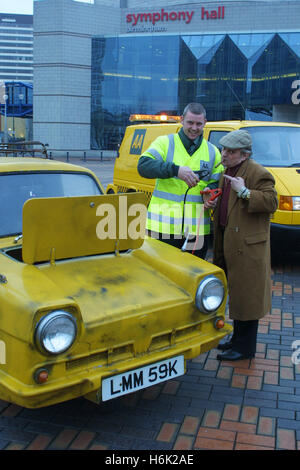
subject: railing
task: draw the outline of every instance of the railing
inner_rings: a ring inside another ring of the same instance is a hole
[[[18,157],[16,156],[32,157],[36,156],[54,160],[60,160],[64,158],[67,162],[74,159],[78,158],[84,161],[91,160],[100,161],[116,159],[118,155],[118,151],[96,150],[61,150],[63,151],[49,149],[49,145],[38,141],[14,141],[16,142],[0,143],[0,156],[9,156]]]
[[[0,143],[0,156],[14,156],[16,157],[21,156],[28,157],[41,156],[45,158],[50,158],[48,155],[47,148],[48,144],[44,144],[38,141],[17,141],[19,142]]]
[[[118,151],[108,150],[78,150],[74,149],[70,150],[64,150],[60,151],[56,150],[48,149],[48,154],[50,159],[59,160],[64,159],[68,162],[75,159],[79,159],[85,161],[100,161],[115,160],[118,155]]]

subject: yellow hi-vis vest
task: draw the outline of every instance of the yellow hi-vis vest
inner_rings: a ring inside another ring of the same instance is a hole
[[[195,171],[203,171],[203,176],[197,186],[189,189],[187,184],[177,177],[162,179],[157,179],[151,200],[148,209],[146,226],[148,230],[164,234],[182,235],[188,233],[194,235],[204,235],[210,233],[210,221],[209,210],[204,210],[203,198],[200,191],[205,189],[209,183],[218,182],[223,169],[222,165],[215,167],[221,162],[221,156],[219,151],[215,146],[203,139],[201,145],[192,156],[188,154],[178,134],[172,134],[168,135],[160,136],[151,144],[151,146],[143,155],[162,161],[175,163],[180,166],[188,166]]]

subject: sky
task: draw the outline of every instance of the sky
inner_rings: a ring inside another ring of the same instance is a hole
[[[4,13],[23,14],[33,14],[33,0],[0,0],[0,13]]]
[[[26,14],[33,14],[33,4],[34,0],[0,0],[0,13]],[[92,3],[91,0],[80,0],[88,3]]]

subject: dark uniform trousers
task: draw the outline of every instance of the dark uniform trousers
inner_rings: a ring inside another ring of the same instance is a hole
[[[233,350],[238,352],[244,355],[255,355],[256,349],[257,336],[258,324],[258,320],[240,321],[242,320],[234,320],[233,325],[233,334],[231,340]]]

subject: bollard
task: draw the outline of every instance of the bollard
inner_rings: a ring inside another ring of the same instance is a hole
[[[69,160],[69,152],[67,152],[67,163]]]
[[[84,151],[84,161],[86,161],[86,151]]]
[[[103,153],[101,150],[100,155],[100,159],[102,162],[103,157]]]

